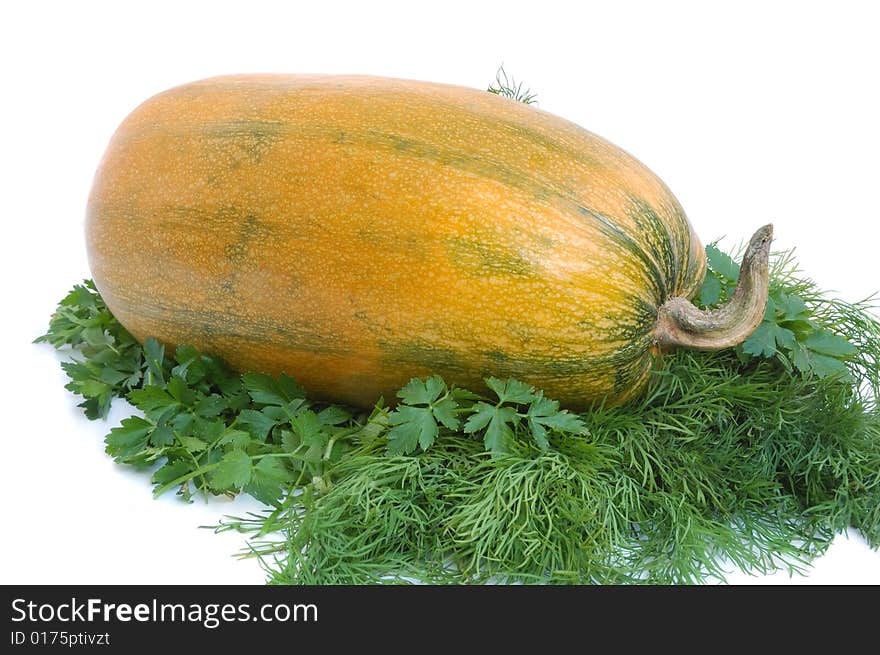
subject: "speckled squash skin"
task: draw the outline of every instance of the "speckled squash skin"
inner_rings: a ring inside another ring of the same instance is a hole
[[[679,203],[655,175],[630,155],[579,126],[539,109],[475,89],[414,81],[358,76],[250,75],[212,78],[171,89],[142,103],[118,128],[99,167],[89,199],[86,226],[89,262],[97,286],[114,315],[140,340],[152,335],[169,345],[188,343],[224,358],[237,370],[290,374],[319,398],[367,406],[383,394],[388,401],[412,377],[438,373],[453,383],[480,390],[483,376],[515,377],[527,381],[571,407],[625,400],[644,387],[651,364],[657,308],[671,296],[692,297],[706,273],[703,249]]]

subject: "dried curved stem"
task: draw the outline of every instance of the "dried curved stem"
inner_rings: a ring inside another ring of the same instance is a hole
[[[746,339],[762,321],[767,301],[769,285],[769,252],[773,231],[772,224],[760,228],[751,239],[742,261],[739,280],[736,289],[727,303],[720,307],[710,310],[701,310],[684,297],[671,298],[659,308],[655,332],[656,342],[664,349],[680,347],[704,350],[717,350],[737,345]]]

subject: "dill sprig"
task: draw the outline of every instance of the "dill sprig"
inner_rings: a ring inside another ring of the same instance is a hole
[[[488,92],[520,102],[527,104],[537,104],[537,94],[531,92],[528,88],[524,88],[522,82],[517,82],[507,74],[502,64],[497,71],[495,80],[487,89]]]

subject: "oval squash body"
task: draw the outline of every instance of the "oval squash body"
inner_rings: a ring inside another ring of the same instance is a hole
[[[291,374],[317,397],[365,406],[392,394],[414,376],[441,374],[449,382],[479,390],[484,376],[518,377],[575,408],[603,399],[617,403],[637,392],[647,380],[658,307],[672,296],[691,297],[704,279],[705,261],[702,247],[678,202],[659,179],[631,155],[574,124],[536,108],[475,89],[421,82],[361,76],[248,75],[219,77],[177,87],[149,99],[126,118],[113,137],[96,174],[88,205],[86,226],[89,263],[97,286],[116,318],[140,340],[151,335],[168,344],[188,343],[226,359],[236,370]]]

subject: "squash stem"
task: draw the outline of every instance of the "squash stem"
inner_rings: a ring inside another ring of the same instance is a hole
[[[764,316],[769,290],[769,254],[773,231],[772,225],[765,225],[754,234],[743,257],[739,279],[735,290],[728,302],[715,309],[701,310],[685,297],[672,297],[660,307],[654,333],[657,344],[665,351],[679,347],[702,350],[718,350],[734,346],[742,342],[758,327]]]

